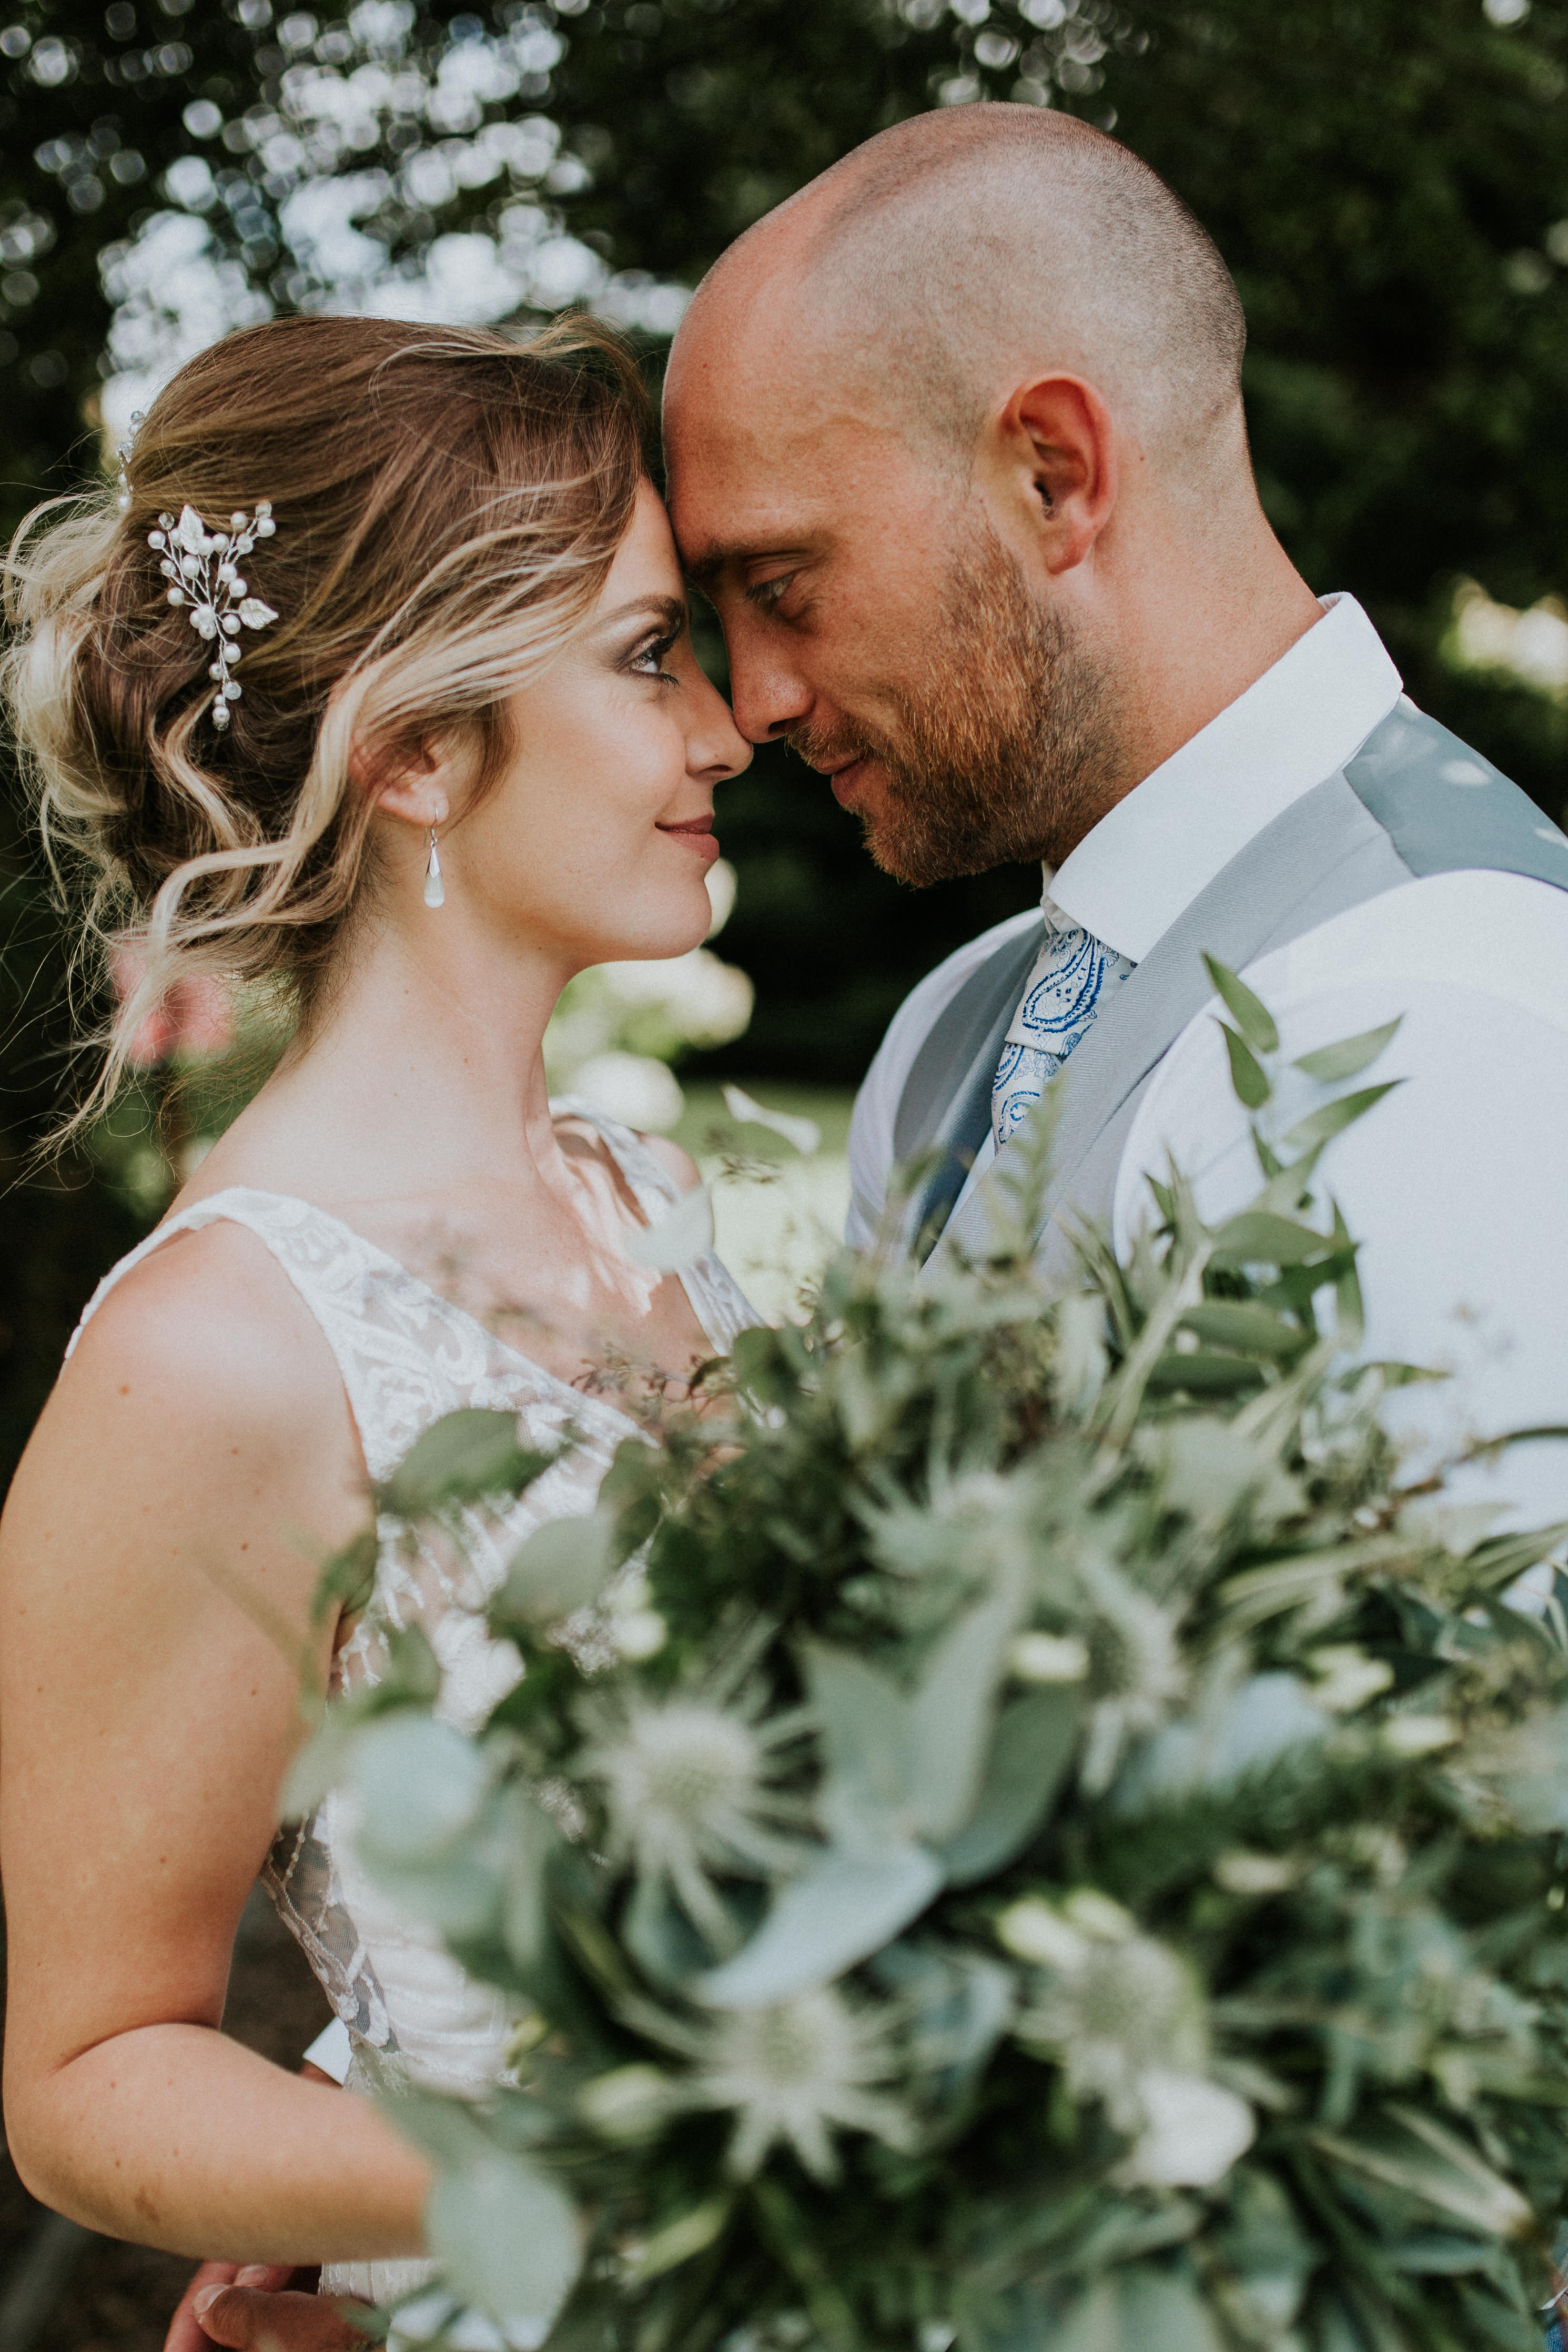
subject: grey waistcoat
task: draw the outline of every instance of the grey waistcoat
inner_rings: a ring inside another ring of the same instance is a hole
[[[1167,1050],[1214,992],[1201,957],[1206,951],[1237,971],[1345,910],[1422,876],[1478,868],[1520,874],[1568,890],[1568,838],[1490,763],[1404,698],[1344,768],[1293,803],[1257,835],[1206,887],[1113,993],[1052,1085],[1061,1094],[1042,1252],[1065,1268],[1070,1263],[1058,1212],[1107,1225],[1121,1153],[1143,1093]],[[934,1024],[910,1071],[894,1120],[894,1154],[901,1162],[935,1145],[942,1155],[923,1202],[926,1218],[948,1213],[989,1129],[992,1081],[1009,1025],[1043,937],[1043,920],[998,950],[964,983]],[[986,1244],[988,1180],[977,1184],[944,1236],[979,1250]]]

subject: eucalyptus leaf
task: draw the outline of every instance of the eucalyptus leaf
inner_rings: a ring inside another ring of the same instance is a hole
[[[1032,1838],[1050,1811],[1072,1756],[1082,1717],[1078,1693],[1070,1686],[1040,1690],[1011,1701],[1000,1712],[976,1803],[967,1822],[937,1850],[949,1886],[963,1887],[985,1878],[1005,1866]]]
[[[484,1753],[450,1725],[411,1710],[382,1718],[367,1727],[353,1748],[351,1779],[361,1809],[360,1845],[363,1853],[402,1866],[419,1865],[450,1851],[476,1821],[491,1783],[491,1770]]]
[[[594,1601],[621,1555],[617,1518],[607,1510],[596,1510],[587,1515],[549,1519],[534,1531],[514,1555],[498,1594],[491,1604],[491,1616],[500,1625],[538,1626],[556,1622]]]
[[[1213,985],[1235,1020],[1244,1040],[1255,1054],[1272,1054],[1280,1049],[1277,1025],[1262,1003],[1241,981],[1235,972],[1207,952],[1203,960]]]
[[[891,1842],[882,1849],[828,1850],[781,1888],[760,1930],[736,1958],[699,1980],[700,1998],[716,2007],[743,2010],[770,2006],[829,1982],[896,1937],[922,1912],[942,1885],[941,1865],[925,1847]]]
[[[907,1803],[909,1785],[909,1705],[904,1696],[888,1678],[860,1657],[821,1643],[804,1647],[803,1663],[809,1696],[820,1728],[826,1765],[819,1812],[831,1835],[841,1838],[892,1836]]]
[[[295,1758],[286,1779],[280,1801],[280,1816],[286,1822],[309,1820],[330,1791],[349,1774],[355,1747],[364,1729],[361,1723],[329,1709],[323,1723]]]
[[[449,1503],[516,1496],[548,1467],[554,1454],[520,1445],[516,1412],[465,1407],[447,1414],[424,1430],[380,1493],[385,1507],[397,1515],[413,1517]]]
[[[347,1618],[358,1615],[369,1603],[374,1591],[380,1556],[380,1532],[373,1525],[363,1529],[326,1562],[311,1601],[311,1622],[319,1626],[335,1609]]]
[[[1227,2352],[1226,2342],[1207,2301],[1186,2277],[1166,2267],[1143,2264],[1122,2272],[1118,2283],[1122,2345],[1125,2352]]]
[[[520,2351],[542,2344],[580,2269],[582,2230],[574,2206],[557,2180],[523,2155],[491,2149],[452,2170],[439,2174],[425,2206],[428,2242],[449,2285],[491,2319]]]
[[[909,1769],[907,1822],[920,1838],[938,1842],[954,1834],[974,1809],[994,1718],[993,1703],[1008,1644],[1019,1621],[1019,1603],[1010,1596],[999,1596],[966,1612],[938,1644],[910,1706],[907,1730]]]
[[[1314,1081],[1332,1084],[1354,1076],[1375,1061],[1395,1036],[1402,1024],[1403,1016],[1398,1016],[1387,1024],[1297,1057],[1292,1066]]]

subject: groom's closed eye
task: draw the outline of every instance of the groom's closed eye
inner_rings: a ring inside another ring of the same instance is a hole
[[[747,584],[744,593],[747,602],[766,612],[774,613],[779,611],[788,592],[799,575],[792,571]]]

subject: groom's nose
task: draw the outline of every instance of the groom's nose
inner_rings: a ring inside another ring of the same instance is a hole
[[[805,723],[811,715],[817,696],[790,645],[777,643],[774,633],[747,624],[750,614],[732,620],[727,614],[724,623],[729,658],[731,702],[737,725],[750,742],[760,744],[781,738]]]

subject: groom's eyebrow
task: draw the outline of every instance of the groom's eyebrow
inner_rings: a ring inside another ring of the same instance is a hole
[[[775,560],[792,552],[787,546],[759,543],[721,546],[684,565],[685,575],[696,588],[708,594],[725,573],[742,572],[751,564]]]

